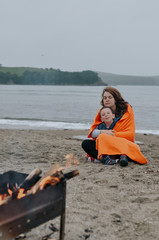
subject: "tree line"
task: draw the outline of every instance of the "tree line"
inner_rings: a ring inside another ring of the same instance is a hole
[[[91,71],[73,72],[65,72],[60,70],[50,69],[43,69],[40,71],[34,71],[28,70],[24,71],[20,76],[18,73],[6,72],[0,70],[0,84],[14,84],[35,85],[105,85],[105,84],[101,79],[96,72]]]

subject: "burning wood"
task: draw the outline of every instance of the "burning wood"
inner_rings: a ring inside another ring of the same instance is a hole
[[[22,184],[18,184],[20,185],[16,187],[15,186],[11,187],[11,190],[9,186],[6,188],[7,192],[3,194],[0,194],[0,205],[1,205],[8,202],[10,200],[15,198],[19,199],[25,196],[27,191],[35,184],[40,177],[38,176],[40,175],[42,171],[38,168],[37,168],[31,172],[24,180]],[[7,183],[5,184],[7,185],[10,185],[11,184]],[[13,173],[12,171],[11,173]],[[16,183],[15,185],[17,185]]]
[[[24,188],[26,191],[30,189],[40,178],[40,174],[42,173],[41,169],[37,168],[31,172],[26,178],[22,184],[21,183],[20,188]]]
[[[53,165],[45,175],[41,178],[40,178],[29,192],[29,194],[34,194],[41,189],[41,185],[44,184],[45,180],[46,182],[47,180],[48,175],[50,177],[55,177],[56,172],[57,173],[60,173],[60,171],[62,175],[62,169],[59,164],[58,165],[57,163]]]
[[[46,174],[42,177],[38,176],[41,174],[41,170],[38,168],[32,171],[25,179],[20,185],[17,189],[14,185],[11,189],[9,188],[7,188],[7,193],[1,194],[0,195],[0,205],[4,204],[11,200],[16,198],[19,199],[20,199],[30,194],[34,194],[38,191],[42,190],[48,186],[48,185],[53,186],[65,179],[69,179],[79,174],[78,170],[75,170],[71,172],[63,174],[62,169],[59,164],[57,164],[57,163],[53,165]]]

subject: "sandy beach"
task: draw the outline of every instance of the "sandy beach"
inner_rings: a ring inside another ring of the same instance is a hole
[[[52,130],[48,131],[40,130],[8,130],[0,129],[0,174],[9,170],[13,170],[30,174],[32,170],[38,167],[41,168],[43,174],[48,171],[51,166],[57,162],[63,167],[67,166],[65,158],[67,154],[73,154],[79,160],[79,166],[72,165],[71,169],[78,169],[79,175],[67,181],[66,217],[65,230],[65,240],[83,240],[87,239],[92,240],[132,240],[136,239],[141,240],[145,240],[158,239],[159,233],[159,149],[158,151],[159,136],[136,134],[136,139],[139,143],[140,149],[149,162],[145,165],[140,165],[133,162],[129,163],[128,167],[123,168],[118,165],[108,166],[88,162],[85,153],[81,147],[82,140],[79,136],[87,136],[88,131],[80,130]],[[40,240],[43,237],[51,232],[49,228],[50,223],[53,223],[55,227],[59,229],[59,217],[56,218],[26,233],[26,239]],[[47,239],[58,239],[58,232]]]

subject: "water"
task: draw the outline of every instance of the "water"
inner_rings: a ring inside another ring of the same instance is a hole
[[[35,86],[13,85],[0,85],[0,128],[36,129],[89,129],[92,123],[97,111],[100,107],[101,94],[104,86]],[[128,101],[133,107],[135,115],[136,132],[146,133],[159,134],[159,109],[158,105],[159,99],[159,86],[115,86],[121,92],[124,99]]]

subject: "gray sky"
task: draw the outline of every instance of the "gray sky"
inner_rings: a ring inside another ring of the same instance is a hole
[[[158,61],[159,55],[159,0],[0,0],[0,63],[4,66],[23,66],[61,69],[67,71],[78,71],[89,70],[98,71],[121,74],[138,75],[159,75],[159,65]]]

